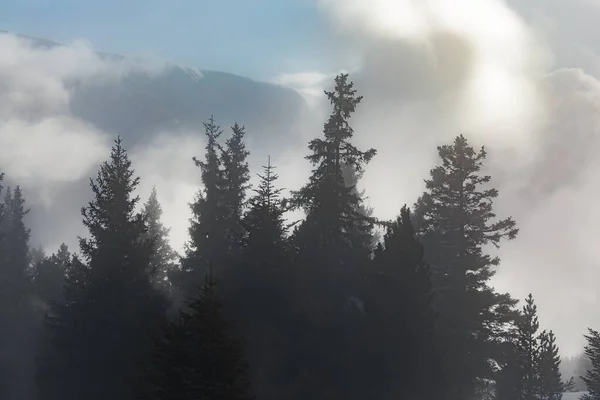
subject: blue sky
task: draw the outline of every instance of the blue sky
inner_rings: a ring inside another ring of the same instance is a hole
[[[87,39],[96,50],[132,55],[148,55],[200,68],[227,71],[263,80],[269,79],[280,73],[320,70],[328,70],[335,67],[328,65],[327,54],[332,45],[325,21],[319,11],[317,0],[87,0],[0,0],[0,29],[68,43],[76,39]]]

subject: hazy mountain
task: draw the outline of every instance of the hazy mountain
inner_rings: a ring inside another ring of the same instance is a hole
[[[33,83],[46,82],[47,76],[35,76],[46,67],[24,71],[24,78],[16,82],[10,81],[14,75],[6,74],[0,76],[0,88],[6,87],[13,91],[6,94],[9,104],[16,103],[17,112],[9,117],[20,122],[21,126],[35,126],[43,120],[60,117],[60,113],[68,113],[71,119],[82,120],[114,137],[121,134],[129,151],[133,153],[159,134],[169,134],[179,138],[186,136],[177,133],[196,133],[203,139],[203,123],[212,115],[225,132],[225,138],[230,134],[229,126],[236,122],[246,127],[248,146],[257,165],[264,163],[268,155],[285,157],[283,150],[305,145],[301,135],[309,116],[308,104],[295,90],[274,84],[256,81],[229,73],[202,70],[161,61],[145,60],[114,54],[95,52],[99,60],[88,60],[95,55],[86,49],[74,49],[68,58],[57,60],[58,54],[52,59],[57,65],[47,65],[51,82],[50,87],[29,86],[27,74],[33,74]],[[86,167],[83,177],[47,187],[35,186],[42,178],[24,181],[7,174],[4,182],[6,186],[19,184],[23,186],[32,211],[27,222],[32,229],[32,245],[52,246],[46,250],[53,251],[62,240],[74,245],[75,236],[82,233],[80,207],[88,201],[91,194],[88,176],[94,176],[97,166]],[[204,149],[200,141],[194,149],[185,148],[187,154],[167,155],[169,161],[160,158],[155,161],[158,165],[151,176],[148,172],[148,165],[135,164],[147,185],[154,185],[160,175],[159,192],[170,198],[171,204],[162,204],[166,208],[187,210],[186,203],[193,199],[185,197],[174,198],[173,192],[178,183],[200,185],[199,171],[193,166],[192,155],[203,157]],[[52,85],[64,85],[68,90],[68,111],[47,104],[45,90],[53,89]],[[27,40],[34,49],[56,49],[64,45],[48,40],[16,35]],[[49,60],[27,50],[23,47],[7,49],[28,60]],[[26,95],[32,105],[25,109],[16,99]],[[173,224],[187,225],[187,216],[182,213],[180,220],[167,222]],[[59,130],[78,129],[79,125],[62,125]],[[71,74],[61,73],[60,68],[77,71]],[[80,148],[76,151],[89,152],[91,157],[93,149]],[[68,65],[79,60],[81,65]],[[6,31],[0,31],[0,35],[8,35]]]
[[[212,113],[219,125],[226,126],[236,121],[246,126],[249,133],[249,140],[260,148],[267,136],[273,142],[271,148],[298,143],[301,120],[306,116],[307,105],[302,97],[294,90],[273,84],[256,81],[229,73],[203,70],[172,64],[166,64],[158,74],[149,74],[134,70],[120,80],[77,81],[71,83],[71,111],[74,116],[82,119],[109,133],[120,134],[126,138],[129,145],[134,145],[139,141],[151,137],[157,132],[192,129],[202,131],[202,124]],[[62,44],[47,40],[20,35],[40,47],[54,47]],[[97,53],[102,59],[123,60],[126,56],[104,53]],[[143,63],[143,60],[136,59],[134,63]]]

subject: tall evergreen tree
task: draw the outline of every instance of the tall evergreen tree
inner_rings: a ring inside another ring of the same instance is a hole
[[[139,181],[119,137],[113,146],[109,161],[103,163],[95,180],[89,180],[95,198],[82,210],[83,224],[89,229],[89,237],[79,239],[82,259],[75,257],[67,267],[67,277],[64,289],[64,299],[53,307],[47,315],[46,323],[52,334],[56,352],[55,357],[45,358],[40,369],[40,395],[42,399],[114,399],[131,399],[131,389],[126,383],[135,370],[135,361],[144,347],[142,338],[164,313],[164,298],[154,289],[149,271],[152,245],[146,238],[146,222],[143,215],[134,211],[140,197],[132,195]]]
[[[246,338],[248,357],[251,362],[251,373],[254,388],[259,398],[282,398],[287,395],[281,383],[286,379],[284,366],[287,361],[287,346],[282,344],[289,336],[289,330],[294,328],[293,321],[290,317],[291,303],[290,292],[291,292],[289,252],[287,237],[288,227],[284,218],[286,208],[281,197],[282,189],[276,187],[278,176],[274,171],[275,167],[271,165],[270,160],[264,168],[263,174],[259,174],[260,181],[254,195],[249,200],[249,210],[244,214],[243,227],[246,232],[243,242],[241,261],[226,273],[223,283],[227,299],[225,310],[237,321],[241,333]]]
[[[389,226],[383,240],[383,245],[377,253],[367,276],[369,283],[369,292],[367,308],[370,353],[375,348],[380,359],[372,361],[370,367],[379,381],[371,383],[373,398],[392,399],[438,399],[441,393],[436,392],[441,383],[440,354],[435,335],[435,317],[432,307],[432,286],[430,280],[429,268],[424,258],[424,250],[415,235],[408,207],[404,206],[397,220]],[[378,396],[376,390],[381,390]]]
[[[242,224],[243,211],[246,201],[246,191],[249,187],[248,183],[250,178],[249,168],[247,160],[249,153],[246,149],[244,140],[245,132],[245,128],[235,123],[232,129],[232,135],[227,139],[221,156],[223,168],[224,183],[223,194],[223,199],[226,215],[226,227],[229,238],[229,254],[234,257],[239,257],[244,230]]]
[[[32,389],[34,354],[35,335],[37,326],[32,302],[33,298],[33,288],[30,271],[30,254],[29,245],[30,231],[25,225],[24,219],[29,210],[25,208],[25,200],[19,186],[13,189],[8,188],[5,194],[4,203],[0,209],[1,214],[0,227],[0,320],[3,327],[0,331],[0,397],[8,400],[30,398],[35,393]]]
[[[579,400],[600,400],[600,334],[598,331],[588,328],[588,333],[585,337],[587,344],[585,348],[585,357],[589,360],[591,365],[585,375],[581,377],[585,383],[587,388],[587,393],[581,396]]]
[[[292,204],[303,209],[307,217],[293,233],[293,242],[297,256],[296,262],[297,268],[293,279],[297,288],[298,313],[305,317],[304,328],[298,329],[297,348],[299,360],[313,359],[312,363],[297,362],[293,374],[301,381],[294,393],[298,398],[328,395],[341,397],[356,396],[360,362],[351,358],[355,355],[351,350],[356,344],[361,311],[357,297],[362,280],[360,270],[369,261],[372,250],[368,245],[371,237],[372,221],[360,212],[361,200],[354,187],[347,187],[343,174],[343,166],[351,167],[358,176],[377,151],[373,149],[361,151],[351,143],[354,131],[348,122],[363,97],[358,96],[346,73],[336,76],[334,90],[325,92],[334,109],[325,125],[322,137],[311,140],[309,146],[310,154],[306,157],[313,166],[308,183],[294,194]]]
[[[216,294],[216,281],[208,274],[199,296],[189,304],[189,311],[182,311],[177,321],[167,323],[161,335],[157,336],[153,346],[151,359],[144,363],[144,371],[136,385],[136,398],[142,400],[169,400],[222,399],[233,400],[252,399],[246,364],[244,360],[242,342],[231,336],[229,323],[222,316],[222,305]]]
[[[352,169],[358,177],[363,171],[363,165],[371,160],[376,153],[373,148],[363,152],[350,143],[354,131],[348,122],[357,106],[362,100],[362,96],[357,96],[352,82],[348,82],[348,74],[341,74],[336,77],[334,91],[324,91],[334,108],[324,127],[324,137],[313,139],[309,144],[310,153],[306,158],[314,166],[308,183],[295,194],[294,202],[305,210],[306,218],[295,235],[301,236],[303,232],[310,232],[315,245],[330,249],[344,247],[362,251],[358,246],[364,236],[368,236],[371,226],[367,225],[362,231],[357,232],[357,224],[366,220],[365,216],[360,214],[361,200],[354,186],[346,185],[343,172],[345,168]]]
[[[155,282],[159,287],[170,293],[172,286],[168,278],[169,274],[176,268],[177,254],[172,248],[169,242],[169,234],[170,230],[163,225],[161,221],[161,217],[163,212],[159,202],[156,187],[153,187],[151,194],[144,206],[143,213],[146,217],[148,229],[146,233],[147,237],[153,244],[153,250],[150,261],[150,270],[152,271]]]
[[[227,213],[223,203],[225,180],[222,168],[222,160],[219,152],[221,148],[218,140],[223,133],[212,117],[204,124],[206,141],[204,161],[194,157],[195,165],[200,168],[203,188],[197,195],[195,201],[191,204],[192,214],[191,224],[189,228],[190,239],[186,246],[185,254],[181,262],[181,270],[175,271],[169,276],[174,285],[179,288],[185,299],[193,295],[195,290],[200,283],[210,264],[222,266],[228,250],[225,218]]]
[[[264,173],[258,175],[260,180],[258,187],[255,191],[255,195],[249,200],[250,207],[243,220],[243,225],[247,234],[244,241],[245,260],[253,265],[254,269],[263,268],[267,271],[282,267],[286,257],[287,247],[286,239],[288,231],[284,216],[286,210],[281,195],[283,189],[275,187],[279,176],[274,172],[275,168],[271,163],[269,158],[268,164],[263,167]]]
[[[538,335],[539,323],[537,315],[537,307],[534,302],[532,295],[529,294],[517,324],[518,329],[517,350],[518,364],[521,380],[519,400],[535,400],[540,392],[540,373],[538,361],[541,353],[540,342],[540,338]]]
[[[446,359],[447,396],[449,400],[462,400],[470,397],[476,392],[478,383],[493,377],[492,364],[488,361],[497,357],[499,353],[498,345],[506,331],[506,326],[514,317],[513,308],[515,301],[507,294],[496,293],[489,283],[495,272],[492,268],[499,264],[499,258],[484,253],[484,246],[491,244],[498,247],[503,239],[513,239],[517,234],[516,223],[510,218],[497,221],[493,208],[493,201],[498,195],[498,190],[483,187],[489,183],[492,177],[480,174],[486,154],[483,148],[477,153],[462,135],[456,138],[453,144],[437,147],[442,163],[431,171],[431,178],[425,181],[427,190],[416,204],[416,226],[426,250],[426,256],[431,265],[432,276],[435,292],[435,307],[439,314],[440,336],[445,339]]]
[[[561,400],[563,394],[566,390],[567,384],[561,380],[560,366],[561,360],[559,354],[559,350],[556,344],[555,334],[551,331],[547,332],[545,331],[540,334],[540,352],[539,356],[540,392],[537,398],[541,400]]]

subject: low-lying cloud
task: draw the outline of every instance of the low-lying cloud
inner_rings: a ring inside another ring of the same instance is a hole
[[[455,0],[321,0],[323,15],[330,20],[340,45],[355,49],[358,64],[353,79],[365,98],[354,119],[357,143],[378,149],[378,154],[367,170],[363,184],[378,217],[393,218],[403,203],[412,204],[424,188],[423,180],[436,162],[436,146],[449,142],[458,134],[466,134],[475,146],[485,145],[488,149],[488,170],[501,194],[496,206],[499,216],[514,215],[521,229],[520,238],[504,245],[499,255],[504,259],[494,283],[500,290],[507,290],[519,299],[532,292],[539,304],[542,326],[555,330],[563,353],[571,355],[581,351],[587,326],[600,327],[594,283],[600,278],[595,242],[599,239],[595,228],[600,222],[595,201],[597,191],[593,179],[598,168],[600,93],[597,49],[582,39],[600,34],[600,30],[589,16],[584,19],[586,34],[577,33],[577,17],[587,13],[599,17],[600,9],[582,0],[568,3],[556,1],[530,7],[522,2]],[[290,86],[298,83],[289,77]],[[570,31],[562,34],[563,25]]]

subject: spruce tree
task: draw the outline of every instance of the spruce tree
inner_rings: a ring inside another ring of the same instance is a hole
[[[172,285],[168,278],[169,274],[176,268],[177,254],[172,248],[169,242],[169,229],[164,226],[161,221],[162,212],[162,208],[159,202],[156,187],[153,187],[151,194],[144,206],[143,213],[146,218],[148,228],[146,234],[147,238],[152,242],[153,249],[150,261],[150,269],[153,273],[154,282],[158,287],[171,293]]]
[[[429,267],[425,261],[423,249],[415,235],[408,207],[404,206],[398,218],[389,226],[367,276],[369,291],[367,307],[370,352],[378,351],[379,358],[371,367],[379,380],[371,384],[373,398],[438,399],[441,393],[435,392],[441,385],[440,354],[435,335],[435,317],[432,307],[432,286],[430,280]],[[378,396],[376,390],[382,391]]]
[[[211,116],[208,122],[204,123],[206,141],[204,161],[194,157],[195,165],[200,168],[203,187],[198,193],[195,200],[191,205],[192,214],[191,223],[189,229],[190,239],[186,246],[185,254],[181,262],[181,269],[173,272],[170,277],[171,281],[181,292],[184,298],[193,297],[196,287],[201,283],[210,263],[221,267],[228,252],[226,217],[227,213],[223,201],[225,186],[225,181],[220,152],[221,147],[218,141],[223,132]]]
[[[245,128],[235,123],[232,127],[232,135],[225,141],[225,148],[221,151],[221,156],[223,168],[224,185],[223,192],[223,201],[226,215],[225,220],[229,243],[228,250],[230,256],[235,257],[239,257],[240,248],[244,233],[242,223],[243,211],[246,201],[246,192],[249,187],[248,183],[250,178],[249,168],[247,160],[249,153],[246,149],[244,140],[245,132]]]
[[[567,384],[561,380],[560,365],[561,360],[559,354],[559,350],[556,344],[555,334],[551,331],[547,332],[545,331],[540,334],[540,351],[538,363],[539,363],[540,392],[537,398],[541,400],[562,400],[562,395],[566,390]]]
[[[493,208],[493,201],[498,197],[498,190],[487,187],[492,177],[480,173],[487,154],[483,148],[476,152],[462,135],[456,138],[453,144],[438,147],[441,164],[430,171],[431,178],[425,181],[426,191],[417,203],[415,224],[424,244],[427,258],[430,263],[435,293],[435,309],[440,315],[438,328],[445,341],[446,357],[447,396],[449,400],[461,400],[473,396],[479,383],[493,377],[492,364],[488,361],[495,358],[503,335],[514,316],[513,308],[515,301],[507,294],[498,294],[489,284],[500,259],[484,253],[484,247],[491,244],[498,248],[502,240],[515,238],[519,229],[511,218],[497,220]]]
[[[268,164],[263,167],[264,173],[259,175],[260,182],[254,196],[250,198],[249,203],[250,207],[243,220],[243,226],[247,233],[244,242],[245,260],[249,263],[253,263],[252,269],[262,268],[267,272],[274,269],[281,268],[285,260],[287,248],[287,243],[286,239],[288,231],[284,216],[286,209],[281,196],[282,188],[275,187],[279,176],[274,172],[275,168],[271,163],[269,156]]]
[[[135,362],[143,348],[147,330],[163,315],[165,302],[151,282],[150,263],[152,244],[146,237],[146,223],[143,214],[134,212],[140,198],[132,195],[139,182],[119,137],[113,146],[109,161],[103,163],[95,180],[89,180],[95,198],[82,210],[83,224],[89,229],[89,237],[79,239],[81,258],[75,257],[68,263],[63,299],[48,312],[46,322],[52,336],[55,352],[42,360],[39,377],[41,398],[68,400],[131,399],[131,390],[127,382],[135,370]]]
[[[517,323],[518,335],[517,344],[518,366],[520,371],[521,381],[520,400],[535,400],[541,389],[540,384],[540,371],[538,362],[541,354],[540,341],[540,336],[538,336],[539,323],[537,315],[537,307],[534,302],[532,295],[530,293],[527,298],[520,317]]]
[[[142,400],[170,400],[219,399],[238,400],[254,398],[250,393],[250,382],[247,375],[247,366],[244,360],[242,342],[232,337],[230,324],[222,317],[222,305],[216,294],[216,281],[208,274],[198,297],[189,303],[189,308],[185,311],[181,311],[179,318],[175,321],[166,323],[161,334],[157,336],[153,343],[151,356],[144,364],[144,370],[136,384],[136,398]]]
[[[28,211],[25,206],[25,200],[21,190],[19,186],[13,189],[7,188],[4,198],[4,203],[1,208],[0,231],[0,320],[3,327],[0,331],[0,395],[3,399],[14,400],[31,397],[34,393],[32,383],[34,377],[30,374],[33,370],[35,337],[37,327],[33,304],[33,288],[30,271],[30,255],[29,244],[30,230],[26,227],[24,219]]]
[[[223,281],[227,299],[225,310],[237,321],[240,331],[247,340],[248,357],[251,362],[251,369],[253,386],[259,398],[281,398],[286,396],[280,383],[286,379],[283,366],[286,362],[287,347],[280,344],[288,337],[287,329],[293,329],[293,322],[290,317],[291,304],[290,291],[291,293],[289,250],[287,239],[288,227],[284,218],[286,210],[281,194],[282,190],[276,186],[278,176],[274,171],[275,167],[270,164],[270,156],[267,165],[263,167],[264,173],[258,175],[260,180],[254,195],[249,200],[249,208],[243,219],[245,234],[240,262],[227,272]]]
[[[587,342],[585,349],[585,356],[589,361],[591,365],[589,369],[584,376],[581,377],[585,383],[587,388],[587,393],[581,396],[579,400],[600,400],[600,334],[598,331],[588,328],[588,334],[584,336]]]
[[[296,265],[293,280],[298,291],[296,297],[298,301],[296,312],[304,317],[304,327],[298,329],[298,338],[292,340],[297,343],[298,360],[313,359],[311,363],[297,362],[292,373],[300,381],[294,393],[297,398],[321,396],[327,395],[345,397],[356,394],[355,385],[359,385],[361,362],[350,357],[359,356],[350,350],[357,346],[360,303],[357,297],[362,283],[361,270],[371,257],[372,249],[369,244],[373,222],[360,212],[361,200],[354,188],[346,185],[343,174],[344,165],[350,168],[360,177],[364,166],[377,152],[373,149],[362,151],[350,143],[354,133],[349,121],[362,97],[358,96],[346,73],[336,76],[334,90],[325,92],[333,108],[330,117],[324,125],[323,136],[309,141],[309,153],[306,157],[313,167],[307,184],[293,194],[292,205],[302,208],[306,215],[304,221],[295,229],[292,238],[296,253]]]

